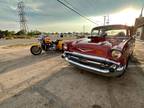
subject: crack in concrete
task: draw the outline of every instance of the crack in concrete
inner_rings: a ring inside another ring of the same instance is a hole
[[[107,89],[108,95],[110,97],[108,97],[110,101],[111,108],[121,108],[118,101],[117,100],[113,93],[113,88],[111,82],[112,79],[110,79],[112,78],[108,79],[107,83],[108,81],[107,85]]]
[[[33,87],[32,90],[39,93],[42,97],[44,97],[49,100],[49,103],[45,105],[48,106],[48,108],[68,108],[66,106],[61,99],[49,91],[42,87]]]
[[[1,82],[0,85],[0,92],[4,92],[4,86]]]

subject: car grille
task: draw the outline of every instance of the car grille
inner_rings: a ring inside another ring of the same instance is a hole
[[[109,69],[113,64],[113,63],[102,60],[97,59],[93,59],[86,57],[81,56],[68,53],[66,53],[66,57],[70,60],[84,65],[96,68],[103,69]]]

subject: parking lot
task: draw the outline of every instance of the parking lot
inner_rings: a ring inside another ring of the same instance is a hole
[[[128,70],[125,75],[119,78],[109,78],[102,76],[97,75],[83,70],[78,69],[70,65],[61,58],[61,52],[53,52],[43,53],[42,55],[36,56],[31,55],[29,50],[30,46],[15,46],[15,42],[8,41],[6,45],[5,42],[0,41],[0,108],[144,108],[144,55],[143,57],[144,49],[143,51],[144,42],[137,40],[136,42],[136,46],[134,54],[134,57],[129,64]],[[26,41],[26,44],[33,43],[35,40]]]

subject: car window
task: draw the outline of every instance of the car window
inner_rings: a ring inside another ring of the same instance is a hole
[[[105,31],[105,32],[107,36],[107,37],[116,36],[126,36],[126,30],[124,29],[120,29],[122,30],[109,30]]]
[[[92,36],[101,37],[107,37],[120,36],[126,36],[127,32],[127,30],[125,29],[119,29],[113,30],[115,29],[111,30],[107,30],[102,29],[98,30],[93,30],[92,32]]]
[[[92,32],[92,36],[99,36],[99,30],[93,30]]]

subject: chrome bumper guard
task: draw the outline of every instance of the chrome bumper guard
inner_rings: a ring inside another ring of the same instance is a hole
[[[88,55],[75,52],[67,52],[67,51],[61,56],[67,61],[71,64],[83,69],[85,69],[92,72],[99,74],[102,74],[108,76],[117,76],[121,74],[122,74],[123,70],[124,72],[125,66],[121,66],[120,63],[118,63],[114,61],[104,58],[95,56]],[[105,68],[100,68],[101,65],[103,65],[103,63],[107,65],[105,66],[103,67]],[[79,58],[84,58],[82,62],[78,62],[82,59]]]

